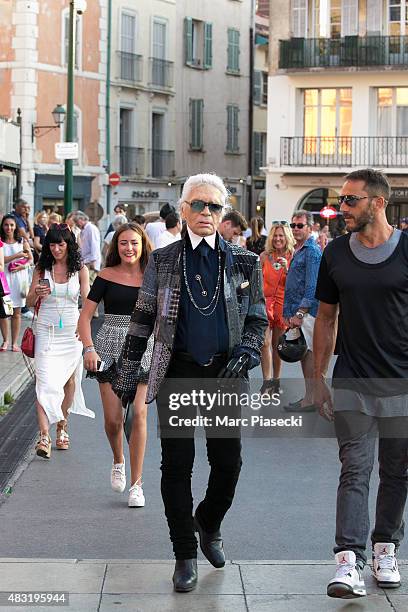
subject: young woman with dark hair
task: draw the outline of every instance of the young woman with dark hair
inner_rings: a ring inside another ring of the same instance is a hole
[[[266,236],[261,233],[264,227],[264,220],[260,217],[253,217],[250,222],[251,232],[251,236],[247,239],[246,244],[246,248],[251,251],[259,255],[264,251],[265,247],[266,240]]]
[[[131,222],[122,225],[117,229],[111,241],[106,259],[106,266],[96,278],[87,299],[84,303],[79,322],[79,333],[84,346],[84,365],[90,377],[95,377],[99,384],[105,419],[105,431],[113,453],[113,463],[111,471],[111,485],[113,490],[122,493],[126,486],[125,460],[123,450],[123,413],[121,401],[114,393],[111,385],[117,374],[117,364],[127,332],[132,311],[137,300],[148,258],[152,248],[146,233],[140,225]],[[128,503],[129,507],[141,507],[146,505],[141,483],[147,431],[146,424],[147,408],[145,403],[147,384],[139,384],[133,404],[133,420],[130,427],[131,431],[125,432],[129,442],[129,450],[131,473],[131,484]],[[103,300],[104,304],[105,320],[96,337],[94,346],[91,334],[91,321],[98,304]],[[146,353],[146,361],[142,377],[147,383],[147,375],[149,360]]]
[[[14,215],[6,215],[1,219],[0,230],[0,238],[3,243],[4,265],[4,271],[10,290],[10,297],[13,303],[13,314],[11,317],[11,334],[12,352],[18,352],[21,350],[17,343],[21,325],[21,308],[26,305],[26,297],[29,285],[29,269],[33,260],[31,250],[27,240],[21,237]],[[0,326],[3,338],[3,343],[0,348],[1,353],[8,349],[8,324],[7,319],[3,314],[0,318]]]
[[[33,279],[27,299],[28,306],[39,306],[36,328],[35,361],[37,405],[37,413],[40,433],[36,449],[37,455],[46,458],[50,458],[51,450],[50,425],[57,423],[56,447],[60,450],[69,449],[69,437],[67,431],[67,423],[68,413],[75,413],[94,418],[94,413],[86,408],[81,386],[83,368],[82,361],[82,347],[77,335],[77,327],[79,315],[78,306],[79,294],[84,302],[89,291],[89,280],[88,269],[81,262],[81,255],[76,241],[67,224],[52,224],[46,235],[38,264],[34,270]]]

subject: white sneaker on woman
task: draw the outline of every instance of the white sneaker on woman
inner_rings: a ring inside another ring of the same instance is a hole
[[[327,596],[348,599],[366,596],[366,588],[361,574],[362,570],[356,563],[356,554],[352,551],[343,551],[335,554],[336,568],[336,573],[334,578],[330,580],[327,589]]]
[[[142,482],[139,486],[136,482],[129,490],[129,494],[128,507],[145,507],[145,499],[142,487]]]
[[[114,491],[121,493],[125,490],[126,486],[125,459],[123,463],[113,464],[111,472],[111,486]]]

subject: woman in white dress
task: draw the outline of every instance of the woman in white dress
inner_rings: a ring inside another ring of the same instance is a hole
[[[11,318],[11,337],[12,351],[17,352],[22,351],[17,344],[21,325],[21,307],[25,306],[26,302],[26,297],[29,286],[29,269],[32,264],[33,259],[30,247],[27,241],[20,237],[16,221],[13,215],[5,215],[1,221],[0,230],[0,237],[3,242],[4,262],[4,271],[10,290],[10,297],[13,303],[13,314]],[[8,324],[6,318],[0,318],[0,325],[3,338],[3,343],[0,348],[2,353],[8,349]]]
[[[27,301],[28,306],[34,306],[40,298],[36,325],[35,362],[36,382],[37,412],[39,427],[39,439],[35,449],[38,456],[50,458],[51,450],[50,425],[57,423],[56,448],[64,451],[69,448],[69,437],[67,431],[67,423],[68,413],[75,413],[94,418],[94,413],[86,408],[81,386],[83,368],[82,361],[82,346],[77,334],[77,324],[79,316],[78,305],[79,294],[84,302],[89,290],[89,277],[87,268],[82,264],[78,245],[67,224],[52,224],[46,236],[40,258],[35,270]]]

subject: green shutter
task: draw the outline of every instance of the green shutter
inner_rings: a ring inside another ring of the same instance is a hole
[[[203,146],[203,99],[190,99],[190,149],[195,150],[202,150]]]
[[[253,171],[255,175],[259,175],[259,169],[262,163],[262,134],[259,132],[254,132],[253,136],[254,138],[253,143],[254,147],[253,152],[254,157],[253,158]]]
[[[239,54],[240,56],[240,32],[236,30],[235,33],[235,37],[234,58],[234,68],[238,73],[240,69]]]
[[[193,20],[189,17],[185,17],[184,22],[185,46],[185,64],[191,64],[193,60]]]
[[[212,23],[206,22],[204,24],[204,69],[208,69],[212,67]]]
[[[259,105],[261,104],[262,96],[262,72],[258,70],[254,70],[253,77],[254,77],[253,88],[253,101],[255,105]]]
[[[227,71],[234,72],[239,72],[239,44],[240,34],[238,30],[228,28],[228,40],[227,63]]]
[[[227,152],[239,152],[239,143],[238,134],[239,130],[238,123],[238,118],[239,108],[235,105],[227,105],[227,146],[226,148]]]

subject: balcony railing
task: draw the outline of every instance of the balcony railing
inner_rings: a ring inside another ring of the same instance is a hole
[[[173,69],[174,63],[166,60],[154,58],[150,58],[150,85],[163,89],[172,88],[174,79],[173,74]]]
[[[353,36],[347,36],[343,38],[316,38],[312,39],[296,38],[280,41],[280,48],[279,69],[301,69],[335,67],[346,67],[393,66],[408,66],[408,36],[380,36],[374,35],[365,37]]]
[[[372,167],[391,168],[408,167],[408,136],[388,137],[360,137],[281,137],[281,143],[280,162],[282,166],[345,167],[367,166]]]
[[[142,81],[142,56],[136,54],[120,51],[118,51],[119,63],[119,78],[125,81],[137,83]]]
[[[135,147],[123,146],[119,146],[120,166],[120,174],[123,176],[130,176],[145,175],[144,149]]]
[[[158,178],[165,177],[170,177],[175,175],[175,155],[174,151],[154,149],[149,151],[151,162],[151,176]]]

